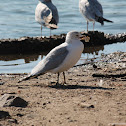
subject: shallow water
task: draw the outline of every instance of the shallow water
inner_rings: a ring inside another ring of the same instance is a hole
[[[28,1],[24,0],[20,1],[15,0],[11,1],[10,0],[6,0],[6,2],[2,1],[0,1],[0,39],[5,38],[18,38],[24,36],[40,36],[40,25],[35,21],[34,16],[34,11],[38,2],[38,0],[32,0]],[[60,20],[59,27],[57,30],[53,30],[51,34],[57,34],[66,33],[69,31],[73,30],[82,31],[86,29],[86,22],[85,20],[80,13],[78,8],[78,4],[79,0],[74,1],[70,0],[69,1],[65,0],[64,1],[58,0],[53,0],[53,2],[57,7],[59,12]],[[106,22],[104,26],[102,26],[98,23],[95,24],[95,30],[103,31],[103,32],[107,33],[111,33],[113,34],[126,32],[126,18],[125,14],[126,10],[126,1],[124,0],[119,1],[117,0],[99,0],[103,7],[104,13],[104,17],[113,21],[115,22],[113,23],[107,23]],[[34,55],[30,56],[28,55],[22,56],[18,55],[12,56],[0,56],[0,73],[15,73],[30,72],[33,67],[37,64],[46,53],[42,53],[41,55],[39,54]],[[108,54],[117,51],[126,51],[126,42],[124,43],[120,43],[109,45],[103,46],[105,47],[100,47],[99,51],[97,51],[99,57],[102,53]],[[82,54],[82,57],[78,63],[83,63],[87,57],[87,54]],[[45,28],[43,30],[43,35],[48,37],[49,33],[49,29]],[[93,30],[93,26],[91,22],[89,25],[89,30]],[[91,58],[93,57],[93,54],[88,54],[88,57]]]

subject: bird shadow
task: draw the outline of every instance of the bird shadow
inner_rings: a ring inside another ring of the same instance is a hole
[[[61,89],[94,89],[107,90],[113,90],[115,88],[110,88],[100,87],[90,86],[76,85],[65,85],[60,84],[56,85],[49,85],[48,87],[52,88]]]
[[[112,90],[116,88],[107,88],[103,87],[91,86],[77,85],[74,85],[66,84],[65,85],[61,84],[57,83],[59,84],[53,83],[55,84],[50,84],[52,85],[48,84],[50,85],[40,84],[31,85],[31,86],[36,87],[34,86],[41,87],[48,87],[58,89],[64,89],[62,90],[69,89],[90,89],[94,90],[92,89],[106,90]],[[30,85],[12,85],[15,87],[15,86],[19,88],[26,89],[24,88],[29,88]]]

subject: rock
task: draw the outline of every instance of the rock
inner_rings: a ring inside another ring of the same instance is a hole
[[[81,108],[94,108],[94,105],[87,104],[83,103],[81,103],[79,104]]]
[[[22,114],[18,113],[17,116],[20,117],[25,116]]]
[[[93,64],[93,68],[96,69],[97,67],[97,65]]]
[[[0,111],[0,119],[3,119],[10,118],[10,116],[8,112],[4,111]]]
[[[4,85],[4,82],[0,82],[0,85]]]
[[[5,94],[1,97],[0,98],[0,107],[8,107],[12,106],[19,107],[26,107],[28,104],[28,102],[27,102],[23,99],[19,97],[12,94]]]
[[[126,126],[126,123],[112,123],[107,126]]]
[[[13,123],[18,124],[18,121],[15,119],[9,119],[8,121],[9,123]]]

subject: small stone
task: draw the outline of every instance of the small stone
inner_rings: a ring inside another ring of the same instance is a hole
[[[102,87],[104,83],[102,79],[100,79],[100,81],[96,84],[100,87]]]
[[[93,68],[96,69],[98,67],[94,64],[93,63]]]
[[[126,126],[126,123],[111,123],[109,124],[107,125],[109,126]]]
[[[43,103],[44,107],[46,104],[47,103]]]
[[[25,116],[22,114],[18,113],[17,116],[20,117]]]
[[[87,104],[83,103],[80,103],[81,108],[95,108],[94,105]]]
[[[9,119],[8,122],[18,124],[18,121],[15,119]]]
[[[0,119],[3,119],[10,118],[9,112],[4,111],[0,111]]]
[[[0,85],[4,85],[4,82],[0,82]]]

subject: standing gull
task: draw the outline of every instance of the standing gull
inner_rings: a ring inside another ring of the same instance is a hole
[[[56,6],[54,5],[53,4],[51,0],[39,0],[39,2],[36,8],[35,13],[35,19],[41,26],[41,39],[42,37],[42,26],[44,26],[48,28],[50,28],[50,37],[51,35],[51,29],[56,29],[58,28],[57,23],[58,25],[59,19],[58,12]]]
[[[94,30],[95,21],[101,23],[101,25],[104,25],[104,21],[109,22],[113,22],[107,19],[103,18],[103,12],[102,5],[96,0],[79,0],[79,7],[80,11],[85,18],[86,18],[87,22],[87,33],[88,31],[88,22],[91,21],[93,22],[93,32]]]
[[[57,84],[59,83],[59,75],[62,71],[63,72],[64,78],[64,83],[62,84],[66,83],[65,76],[64,70],[65,71],[69,69],[75,65],[80,58],[82,53],[84,49],[84,47],[83,43],[79,40],[81,36],[80,32],[72,31],[68,33],[66,37],[66,41],[62,44],[56,47],[49,52],[46,57],[42,60],[33,68],[31,72],[28,76],[24,78],[19,81],[20,82],[24,80],[28,80],[33,77],[33,78],[44,74],[48,72],[54,73],[58,73],[58,77]],[[85,39],[87,39],[86,36]]]

